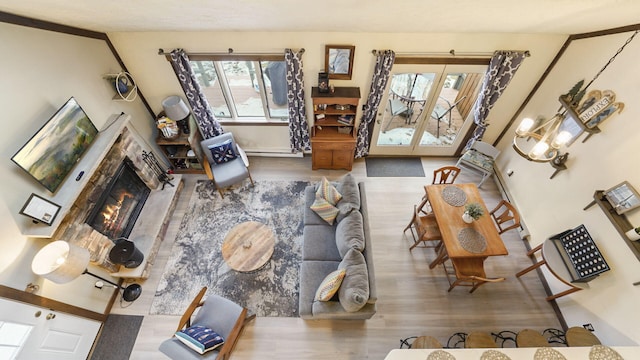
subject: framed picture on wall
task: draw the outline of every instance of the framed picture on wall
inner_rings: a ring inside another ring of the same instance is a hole
[[[32,218],[34,222],[43,223],[50,226],[56,217],[61,207],[56,204],[37,195],[32,193],[19,213],[28,217]]]
[[[605,197],[619,215],[636,208],[640,206],[640,195],[631,185],[627,180],[603,192]]]
[[[335,79],[350,80],[352,76],[353,60],[354,58],[355,46],[341,45],[325,45],[325,71],[328,73],[329,79]]]

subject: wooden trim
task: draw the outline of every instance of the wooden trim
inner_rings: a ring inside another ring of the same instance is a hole
[[[53,310],[102,322],[106,321],[107,315],[111,307],[103,314],[88,310],[47,298],[2,285],[0,285],[0,297],[22,302],[33,305],[46,308]],[[118,289],[114,289],[114,295],[112,299],[119,293]],[[113,301],[109,304],[112,305]]]
[[[107,40],[107,36],[105,33],[88,30],[60,24],[36,19],[21,16],[0,11],[0,22],[23,26],[44,30],[57,32],[79,36],[103,40]]]
[[[489,65],[491,59],[489,57],[485,58],[463,58],[441,57],[419,57],[401,56],[397,56],[394,61],[394,64],[443,64],[448,65],[452,64],[461,65]]]

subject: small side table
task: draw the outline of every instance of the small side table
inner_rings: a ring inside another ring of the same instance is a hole
[[[231,229],[226,236],[222,245],[222,255],[227,265],[234,270],[241,272],[249,272],[257,270],[266,264],[269,260],[274,252],[275,238],[273,231],[266,225],[255,221],[249,221],[238,224]]]

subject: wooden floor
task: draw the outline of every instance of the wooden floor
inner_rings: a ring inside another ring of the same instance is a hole
[[[444,343],[455,332],[477,330],[490,331],[532,329],[541,331],[548,327],[561,328],[560,324],[550,304],[545,301],[545,290],[535,271],[517,280],[514,274],[532,263],[525,253],[525,244],[514,230],[502,235],[509,252],[509,256],[489,258],[485,263],[488,276],[507,277],[505,282],[484,285],[471,295],[466,287],[459,287],[447,293],[449,285],[441,267],[430,270],[427,263],[435,256],[432,249],[417,248],[409,252],[411,240],[403,236],[402,231],[410,219],[413,208],[421,199],[424,185],[431,182],[432,171],[441,166],[454,164],[454,160],[422,158],[426,178],[367,178],[364,159],[356,160],[352,173],[358,180],[366,183],[378,296],[378,313],[368,321],[305,321],[299,318],[257,318],[246,327],[233,354],[232,359],[383,359],[390,350],[400,346],[400,339],[421,335],[432,335]],[[114,305],[113,313],[145,316],[131,359],[165,359],[157,350],[159,343],[173,335],[179,316],[148,315],[156,287],[165,265],[196,180],[206,178],[198,175],[187,175],[185,186],[149,279],[143,284],[142,297],[124,309],[118,303]],[[331,180],[338,179],[346,171],[330,170],[311,171],[310,158],[250,158],[253,180],[320,180],[323,175]],[[489,179],[483,186],[481,193],[489,209],[496,205],[501,198],[497,185]],[[479,176],[464,170],[456,182],[479,182]]]

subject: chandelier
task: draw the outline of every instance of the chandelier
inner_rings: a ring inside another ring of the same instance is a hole
[[[567,94],[561,95],[559,99],[561,106],[555,115],[548,120],[540,115],[536,120],[529,118],[524,118],[516,129],[512,146],[517,153],[529,161],[538,162],[547,162],[552,161],[560,156],[560,149],[573,139],[574,135],[565,128],[572,126],[578,126],[581,132],[589,133],[588,137],[601,131],[596,127],[587,127],[581,120],[576,110],[580,101],[589,87],[599,76],[616,58],[640,31],[636,30],[607,62],[587,85],[583,89],[584,79],[577,83]],[[568,118],[574,119],[566,126],[562,126]],[[531,145],[530,140],[534,140],[535,144]]]

